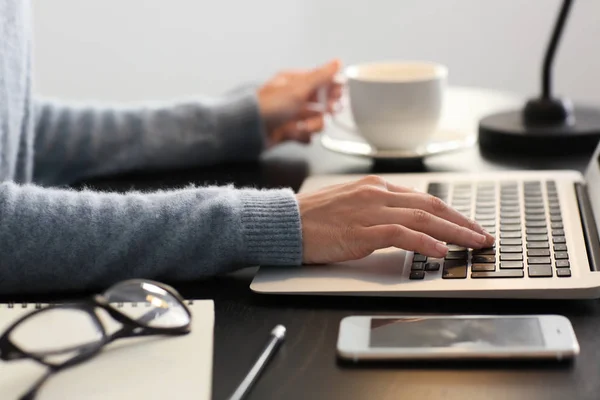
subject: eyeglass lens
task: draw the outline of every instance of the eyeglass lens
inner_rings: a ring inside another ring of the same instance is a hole
[[[149,327],[158,328],[178,328],[187,325],[190,321],[190,316],[185,307],[180,301],[168,291],[151,282],[143,281],[125,281],[112,287],[105,292],[104,296],[109,303],[119,303],[132,302],[136,304],[136,307],[129,307],[120,309],[119,311],[140,323]]]
[[[42,356],[68,352],[75,349],[100,343],[104,336],[104,332],[98,324],[93,315],[82,309],[74,308],[64,308],[58,307],[37,314],[25,320],[10,333],[10,340],[25,352]],[[69,326],[70,330],[65,330],[64,326]]]

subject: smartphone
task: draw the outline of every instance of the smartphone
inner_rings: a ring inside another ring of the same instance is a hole
[[[521,315],[515,316],[350,316],[341,320],[337,345],[337,352],[340,357],[354,362],[372,360],[437,360],[502,359],[508,360],[519,359],[543,359],[566,360],[574,358],[579,352],[579,345],[570,321],[565,316],[553,315]]]

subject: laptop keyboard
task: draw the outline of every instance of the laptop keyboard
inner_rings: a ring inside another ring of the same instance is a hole
[[[440,269],[442,279],[482,279],[505,278],[520,279],[526,275],[530,278],[566,278],[571,276],[569,257],[556,185],[554,181],[537,181],[515,182],[504,181],[500,182],[449,183],[435,182],[429,184],[428,193],[441,199],[465,215],[474,219],[497,239],[493,248],[471,250],[448,243],[449,251],[445,259],[429,259],[423,255],[415,253],[411,268],[410,279],[416,280],[423,279],[429,274],[439,274]]]

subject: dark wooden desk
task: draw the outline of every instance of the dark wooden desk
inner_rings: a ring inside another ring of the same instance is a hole
[[[196,298],[211,298],[215,300],[216,313],[213,391],[214,399],[225,399],[245,375],[264,345],[271,329],[279,322],[288,328],[287,340],[251,393],[250,399],[424,399],[599,399],[600,392],[600,301],[528,301],[401,299],[313,297],[274,297],[254,294],[248,289],[255,269],[249,269],[232,275],[178,286],[184,295]],[[496,365],[398,366],[354,367],[341,364],[336,360],[335,349],[339,322],[344,316],[356,314],[412,314],[416,313],[486,313],[501,314],[524,313],[558,313],[568,316],[574,325],[581,347],[581,355],[573,365]],[[398,165],[375,165],[369,161],[330,153],[316,143],[306,147],[294,144],[284,145],[267,153],[259,163],[220,166],[212,168],[129,176],[91,182],[94,187],[103,190],[149,189],[181,186],[193,182],[197,184],[233,182],[240,186],[250,185],[269,188],[291,185],[296,191],[308,174],[387,172],[400,169]],[[560,158],[520,158],[503,156],[493,160],[482,157],[478,149],[474,149],[433,157],[422,165],[410,166],[410,171],[477,171],[520,168],[527,169],[549,169],[560,168],[584,170],[590,154]]]

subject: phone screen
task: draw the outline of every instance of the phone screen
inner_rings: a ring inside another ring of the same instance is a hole
[[[379,348],[426,348],[459,347],[466,348],[515,347],[544,346],[544,339],[538,318],[469,318],[465,319],[443,318],[404,318],[400,319],[380,318],[372,318],[370,332],[370,347]]]

